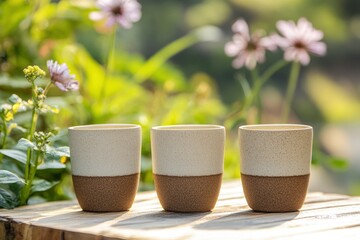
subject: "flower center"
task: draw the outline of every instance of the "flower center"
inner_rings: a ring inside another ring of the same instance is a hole
[[[306,48],[305,44],[304,43],[300,41],[296,41],[294,44],[294,47],[299,49],[303,49]]]
[[[254,41],[249,41],[246,48],[248,51],[255,51],[257,48],[257,43],[253,42]]]
[[[114,7],[111,11],[114,15],[118,16],[123,14],[123,10],[121,6],[116,6],[118,7]]]

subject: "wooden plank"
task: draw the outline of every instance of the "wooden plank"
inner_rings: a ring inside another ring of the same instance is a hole
[[[88,239],[205,239],[234,239],[238,238],[245,239],[303,239],[309,237],[322,237],[328,239],[338,239],[342,237],[349,239],[360,239],[360,198],[334,194],[316,193],[309,193],[301,211],[288,213],[260,213],[251,211],[248,207],[239,180],[223,184],[218,203],[212,212],[200,213],[173,213],[163,211],[154,192],[139,193],[131,210],[126,212],[110,213],[99,213],[83,212],[75,201],[56,202],[22,207],[11,210],[0,210],[0,239],[44,239],[48,240],[55,239],[77,240]]]

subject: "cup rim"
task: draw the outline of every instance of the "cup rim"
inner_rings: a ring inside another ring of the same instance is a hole
[[[220,125],[208,124],[180,124],[178,125],[172,125],[156,126],[152,127],[152,130],[161,131],[201,131],[216,130],[220,130],[225,129],[225,127]]]
[[[110,131],[119,130],[136,129],[140,128],[140,125],[134,124],[90,124],[88,125],[81,125],[69,127],[68,130],[75,131]]]
[[[252,125],[243,125],[238,128],[241,130],[249,131],[268,132],[272,132],[291,131],[300,131],[311,130],[313,129],[312,126],[301,124],[254,124]]]

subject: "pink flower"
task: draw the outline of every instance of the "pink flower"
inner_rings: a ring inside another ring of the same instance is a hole
[[[285,51],[284,56],[285,60],[290,61],[294,61],[299,62],[303,65],[309,64],[310,60],[309,52],[322,57],[326,52],[326,44],[320,41],[323,37],[323,32],[314,28],[312,24],[308,20],[304,18],[300,18],[296,25],[294,21],[278,21],[277,26],[278,30],[283,36],[276,35],[277,43]]]
[[[141,18],[141,5],[135,0],[98,0],[97,5],[101,11],[99,12],[94,12],[90,13],[90,19],[97,21],[103,19],[107,19],[106,24],[107,27],[110,27],[117,23],[123,27],[127,29],[132,27],[132,23],[139,21]]]
[[[245,20],[239,19],[233,24],[232,28],[234,35],[231,42],[228,42],[225,46],[225,53],[230,57],[235,57],[232,65],[236,68],[240,68],[245,65],[249,70],[255,68],[257,63],[262,63],[265,59],[265,51],[270,50],[272,51],[276,49],[276,44],[272,36],[268,37],[263,37],[262,31],[257,31],[250,35],[248,26]]]
[[[68,68],[66,64],[64,63],[60,65],[57,61],[49,60],[47,62],[47,67],[49,71],[51,80],[59,89],[63,91],[74,90],[78,90],[79,88],[79,84],[75,79],[75,75],[70,75],[70,73]]]

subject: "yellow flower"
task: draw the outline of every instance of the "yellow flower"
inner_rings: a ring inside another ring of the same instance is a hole
[[[12,111],[15,113],[17,113],[20,107],[21,107],[21,103],[15,103],[12,107]]]
[[[64,164],[67,162],[67,157],[66,156],[62,156],[60,159],[60,162]]]
[[[36,65],[32,66],[29,66],[23,70],[25,77],[28,81],[33,82],[36,78],[41,77],[43,77],[47,74],[41,68]]]
[[[12,112],[13,111],[9,111],[5,113],[5,121],[9,121],[13,120],[14,116]]]

